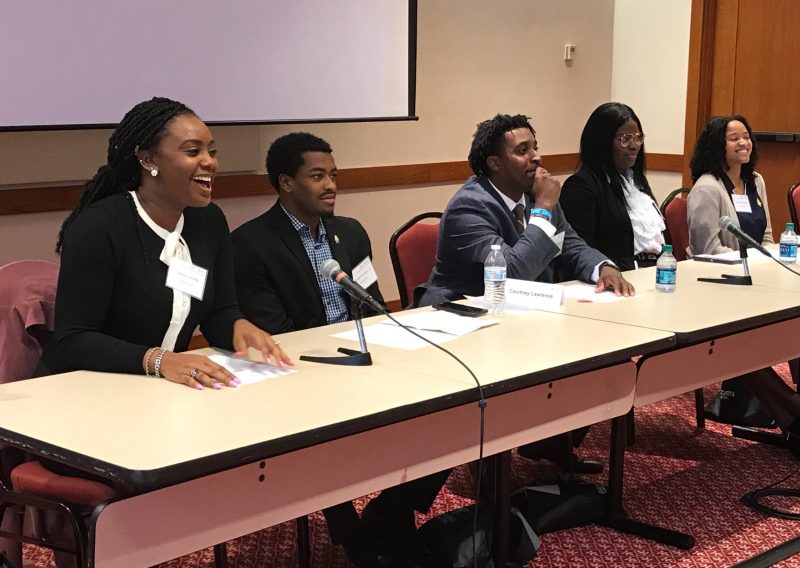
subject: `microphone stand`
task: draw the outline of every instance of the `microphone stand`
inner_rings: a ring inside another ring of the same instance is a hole
[[[749,271],[747,250],[748,246],[745,242],[740,242],[740,256],[742,263],[744,275],[742,276],[725,274],[721,274],[721,278],[712,278],[698,277],[697,280],[703,282],[737,285],[753,285],[752,278]]]
[[[367,366],[372,365],[371,355],[368,351],[362,321],[361,303],[351,298],[351,317],[355,324],[360,347],[360,351],[342,347],[336,349],[344,356],[324,356],[302,355],[299,358],[300,360],[326,364],[353,366]]]

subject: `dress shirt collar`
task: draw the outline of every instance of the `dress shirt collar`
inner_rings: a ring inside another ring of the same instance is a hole
[[[286,214],[295,230],[300,234],[304,228],[309,231],[312,237],[317,241],[327,238],[327,232],[321,218],[319,221],[316,238],[310,227],[287,210],[281,202],[280,206]]]
[[[522,204],[524,209],[526,206],[525,197],[524,193],[516,202],[512,200],[497,188],[489,178],[487,178],[491,186],[499,195],[509,211],[513,211],[517,204]]]

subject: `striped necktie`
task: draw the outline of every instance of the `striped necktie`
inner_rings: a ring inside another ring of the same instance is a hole
[[[518,234],[522,234],[525,228],[524,211],[524,205],[517,203],[513,210],[515,227]]]

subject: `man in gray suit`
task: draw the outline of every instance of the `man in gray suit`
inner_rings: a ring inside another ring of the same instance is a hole
[[[542,167],[535,132],[525,115],[498,115],[479,124],[469,153],[469,162],[474,174],[455,194],[446,207],[440,223],[435,266],[428,281],[414,291],[419,305],[429,305],[460,298],[465,295],[478,296],[483,293],[483,264],[493,244],[499,244],[507,264],[507,277],[542,282],[553,282],[559,276],[596,283],[598,292],[608,289],[619,295],[629,296],[635,293],[633,287],[608,258],[585,243],[569,225],[559,204],[560,184]],[[519,454],[532,459],[548,459],[564,470],[586,473],[602,471],[602,463],[577,458],[572,448],[581,441],[587,429],[577,431],[520,447]]]
[[[493,244],[500,244],[506,261],[508,277],[541,282],[553,282],[557,275],[596,283],[598,292],[609,288],[619,295],[634,295],[633,286],[625,280],[612,262],[600,252],[588,246],[569,225],[558,202],[561,185],[542,167],[535,132],[525,116],[498,115],[478,125],[469,155],[469,162],[474,174],[455,194],[446,207],[440,224],[435,267],[428,281],[416,290],[419,305],[428,305],[460,298],[465,295],[477,296],[483,294],[483,264]]]

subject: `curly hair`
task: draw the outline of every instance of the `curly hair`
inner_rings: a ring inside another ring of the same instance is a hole
[[[332,149],[328,142],[312,134],[305,132],[297,132],[285,135],[277,139],[271,144],[266,157],[266,169],[271,183],[276,191],[280,191],[279,182],[279,176],[283,173],[293,178],[304,163],[303,152],[315,152],[332,153]]]
[[[639,131],[643,131],[640,120],[631,107],[617,102],[609,102],[601,105],[594,110],[588,119],[581,136],[579,165],[590,170],[601,179],[610,179],[615,182],[619,175],[614,162],[613,147],[614,138],[618,129],[629,121],[635,121]],[[632,168],[635,182],[641,187],[651,190],[645,175],[645,155],[643,143]]]
[[[61,250],[65,236],[69,227],[83,210],[91,204],[111,195],[128,192],[137,189],[141,182],[141,168],[136,154],[138,150],[154,150],[165,136],[170,121],[181,115],[197,116],[192,110],[182,103],[160,96],[138,104],[128,111],[110,137],[107,152],[107,163],[99,168],[95,174],[85,185],[80,201],[63,223],[59,233],[56,248],[58,254]]]
[[[527,116],[519,114],[514,116],[502,114],[498,114],[491,119],[479,123],[473,139],[468,158],[469,164],[475,175],[482,176],[488,175],[487,157],[499,154],[503,146],[505,133],[518,128],[527,128],[535,135],[535,131],[531,125]]]
[[[707,124],[697,140],[690,163],[691,175],[694,182],[706,173],[712,174],[715,178],[720,179],[726,174],[727,167],[726,160],[726,133],[729,122],[740,121],[747,130],[752,144],[752,148],[749,162],[742,164],[741,177],[748,184],[754,184],[754,173],[758,160],[757,144],[752,134],[752,130],[746,118],[742,115],[714,116]]]

